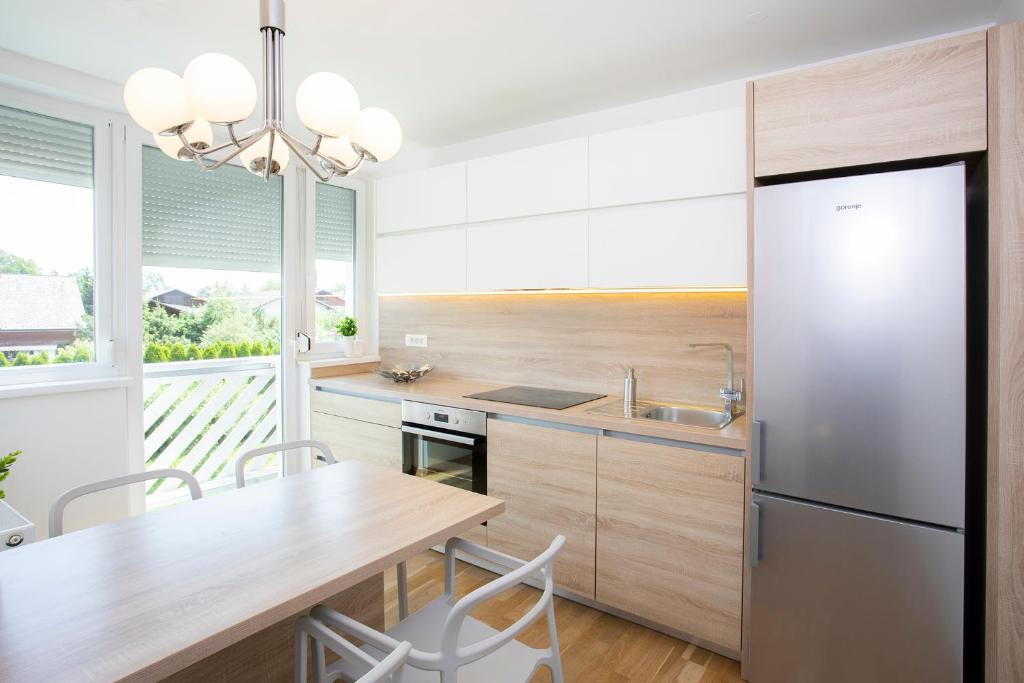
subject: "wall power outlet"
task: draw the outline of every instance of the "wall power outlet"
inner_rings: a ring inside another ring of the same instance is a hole
[[[417,334],[405,334],[405,345],[408,347],[428,347],[428,339],[427,335]]]

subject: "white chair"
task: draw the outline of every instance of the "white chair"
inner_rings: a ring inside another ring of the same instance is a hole
[[[250,450],[238,456],[234,464],[236,483],[237,488],[244,488],[246,484],[244,468],[248,461],[256,457],[273,453],[308,447],[320,451],[322,457],[327,464],[331,465],[337,462],[330,448],[325,444],[319,441],[309,440],[302,440],[270,445]]]
[[[553,561],[566,541],[560,534],[543,553],[528,562],[458,539],[448,540],[445,551],[445,591],[443,595],[384,633],[378,631],[323,606],[316,606],[309,616],[364,642],[362,651],[377,661],[406,641],[412,644],[404,671],[406,683],[436,682],[445,683],[521,683],[527,681],[540,666],[548,666],[554,683],[562,683],[563,675],[559,653],[553,601]],[[544,587],[537,600],[523,616],[503,631],[498,631],[469,616],[469,612],[481,603],[534,576],[541,578]],[[467,552],[494,564],[510,568],[509,572],[454,602],[455,550]],[[549,648],[535,650],[514,638],[543,614],[547,616]],[[358,661],[343,659],[325,668],[326,680],[353,680],[359,673]],[[315,640],[320,632],[310,634]]]
[[[412,646],[407,642],[403,642],[382,660],[377,660],[361,650],[357,646],[341,637],[318,621],[309,617],[301,617],[296,625],[295,664],[295,683],[307,683],[308,651],[308,643],[311,638],[314,642],[313,660],[314,664],[314,683],[324,683],[328,682],[326,666],[326,650],[328,649],[340,656],[349,656],[361,663],[366,672],[357,679],[358,683],[375,683],[386,680],[392,683],[401,683],[403,670]]]
[[[320,451],[323,459],[330,466],[337,462],[329,446],[320,441],[310,440],[300,440],[261,447],[246,452],[238,456],[234,463],[237,488],[245,488],[245,464],[251,459],[261,455],[308,447]],[[407,568],[405,562],[401,562],[396,567],[399,610],[399,619],[405,619],[408,612],[408,597]]]
[[[185,471],[176,469],[156,469],[117,477],[87,484],[73,488],[60,495],[50,508],[49,517],[49,537],[61,536],[63,532],[63,517],[66,506],[73,500],[85,495],[100,491],[159,478],[176,478],[186,482],[193,500],[202,498],[202,491],[199,483],[193,475]]]

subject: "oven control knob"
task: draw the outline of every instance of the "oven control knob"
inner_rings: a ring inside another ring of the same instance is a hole
[[[458,425],[459,423],[459,419],[457,418],[453,418],[452,420],[452,424]]]

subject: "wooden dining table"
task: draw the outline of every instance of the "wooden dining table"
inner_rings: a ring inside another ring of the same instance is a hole
[[[504,511],[503,501],[364,463],[348,461],[101,525],[0,554],[0,682],[159,680],[250,681],[291,680],[293,624],[297,617],[321,602],[335,606],[380,628],[383,624],[383,570],[473,528]]]

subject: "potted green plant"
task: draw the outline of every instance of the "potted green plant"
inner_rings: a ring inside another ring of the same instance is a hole
[[[342,336],[343,349],[346,357],[355,357],[355,336],[358,331],[358,327],[356,319],[346,315],[338,324],[336,328],[338,333]]]
[[[0,489],[0,551],[7,550],[34,540],[34,525],[3,500],[5,496],[4,490]],[[0,458],[0,484],[9,477],[10,471],[22,451],[14,451]]]

